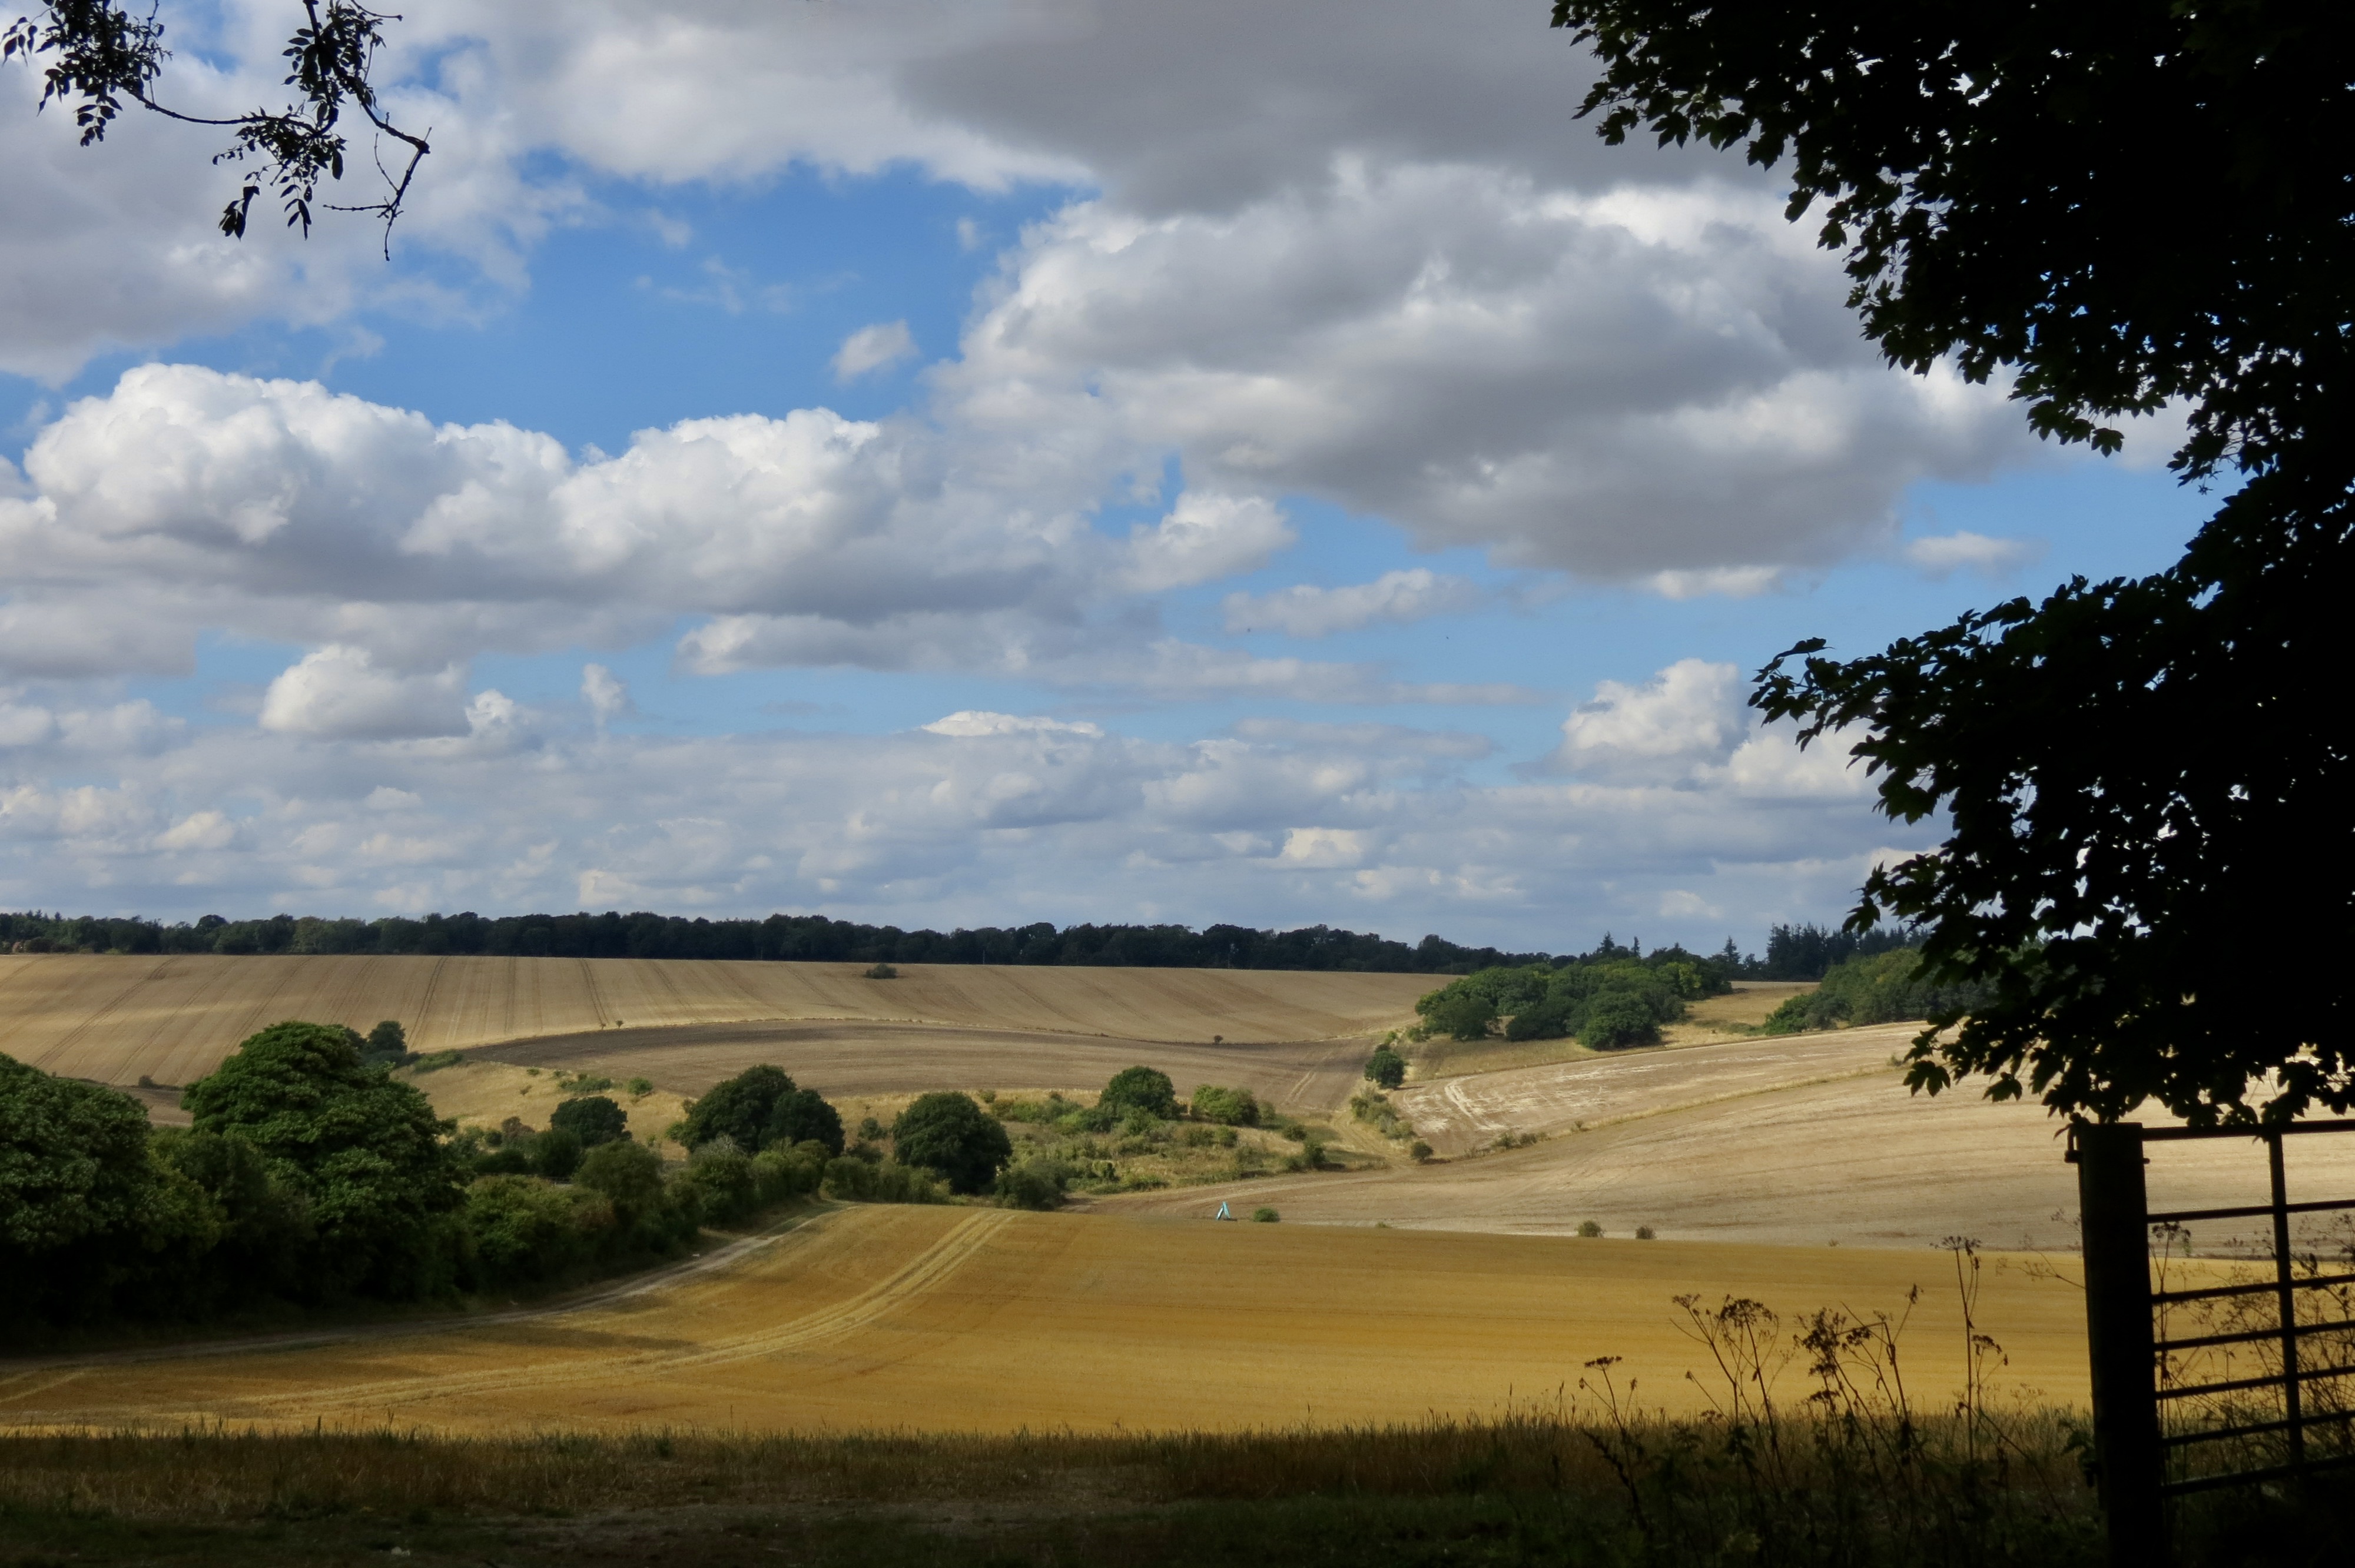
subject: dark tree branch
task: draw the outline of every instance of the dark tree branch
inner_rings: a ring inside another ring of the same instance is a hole
[[[305,19],[282,52],[290,66],[284,83],[298,90],[298,100],[279,112],[261,109],[226,119],[190,114],[160,102],[154,90],[170,53],[163,46],[164,26],[153,9],[143,17],[107,0],[50,0],[37,19],[21,16],[0,36],[0,58],[47,57],[40,104],[72,102],[83,146],[101,142],[127,101],[181,122],[229,129],[231,143],[214,162],[247,164],[238,195],[222,209],[220,230],[234,238],[245,236],[252,205],[266,188],[280,198],[287,225],[310,234],[321,181],[342,179],[349,144],[341,122],[347,110],[356,110],[380,138],[391,138],[406,149],[395,174],[378,153],[374,160],[388,190],[380,202],[325,205],[329,210],[372,214],[383,221],[385,248],[430,145],[425,137],[404,130],[383,112],[370,76],[384,23],[400,18],[345,0],[301,0]]]

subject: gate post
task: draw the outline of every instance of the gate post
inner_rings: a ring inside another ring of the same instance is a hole
[[[2162,1492],[2164,1464],[2154,1386],[2155,1362],[2142,1128],[2139,1124],[2078,1124],[2072,1128],[2073,1155],[2078,1171],[2097,1477],[2113,1568],[2154,1568],[2169,1561]]]

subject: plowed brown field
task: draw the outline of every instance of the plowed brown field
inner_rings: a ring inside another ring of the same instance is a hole
[[[481,958],[0,955],[0,1051],[50,1072],[128,1086],[142,1076],[177,1086],[208,1073],[241,1038],[289,1017],[368,1028],[382,1018],[401,1020],[415,1048],[430,1052],[535,1037],[760,1020],[837,1019],[1190,1043],[1315,1041],[1381,1030],[1411,1018],[1413,1001],[1431,985],[1426,976],[1258,971],[909,965],[895,981],[865,980],[857,964]]]
[[[1362,1067],[1374,1042],[1365,1035],[1302,1041],[1206,1043],[1060,1033],[1037,1031],[819,1021],[710,1025],[556,1036],[501,1046],[496,1054],[501,1063],[596,1072],[621,1080],[643,1075],[660,1088],[691,1097],[759,1062],[783,1064],[802,1084],[830,1096],[911,1093],[946,1087],[1096,1088],[1122,1068],[1143,1063],[1169,1074],[1183,1096],[1201,1083],[1249,1086],[1263,1099],[1302,1109],[1326,1110],[1341,1105],[1362,1082]]]
[[[454,1432],[703,1426],[747,1429],[1199,1429],[1411,1420],[1555,1399],[1595,1356],[1621,1355],[1644,1404],[1692,1409],[1706,1353],[1678,1332],[1676,1294],[1752,1296],[1789,1315],[1828,1304],[1902,1312],[1909,1287],[1924,1287],[1903,1341],[1910,1385],[1930,1404],[1960,1382],[1951,1261],[1936,1254],[1459,1235],[865,1205],[826,1214],[719,1266],[560,1310],[320,1343],[0,1369],[0,1428],[115,1427],[133,1423],[382,1426]],[[2002,1390],[2081,1403],[2084,1365],[2079,1292],[1998,1260],[1991,1265],[1978,1320],[2008,1351]]]

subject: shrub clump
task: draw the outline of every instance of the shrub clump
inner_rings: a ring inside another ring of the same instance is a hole
[[[1195,1090],[1190,1102],[1191,1114],[1199,1120],[1231,1126],[1258,1126],[1261,1119],[1261,1108],[1252,1090],[1243,1087],[1231,1088],[1204,1085]]]
[[[1364,1077],[1382,1089],[1394,1089],[1402,1086],[1408,1066],[1404,1058],[1387,1044],[1372,1053],[1364,1069]]]

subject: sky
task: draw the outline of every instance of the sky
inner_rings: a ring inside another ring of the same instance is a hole
[[[390,108],[434,145],[391,240],[361,216],[229,241],[214,222],[235,186],[209,132],[138,115],[88,149],[23,68],[0,79],[0,906],[158,916],[645,908],[718,917],[790,910],[919,927],[1114,920],[1332,926],[1559,952],[1616,938],[1756,949],[1774,922],[1838,919],[1871,864],[1934,845],[1939,824],[1889,821],[1838,736],[1804,750],[1743,705],[1756,669],[1806,636],[1854,656],[2006,598],[2166,566],[2214,503],[2166,471],[2176,428],[2159,418],[2111,460],[2040,443],[2002,387],[1891,369],[1857,332],[1838,260],[1787,219],[1775,174],[1706,150],[1606,145],[1574,114],[1592,67],[1536,0],[406,0],[378,71]],[[292,0],[165,5],[168,96],[213,114],[272,101]]]

